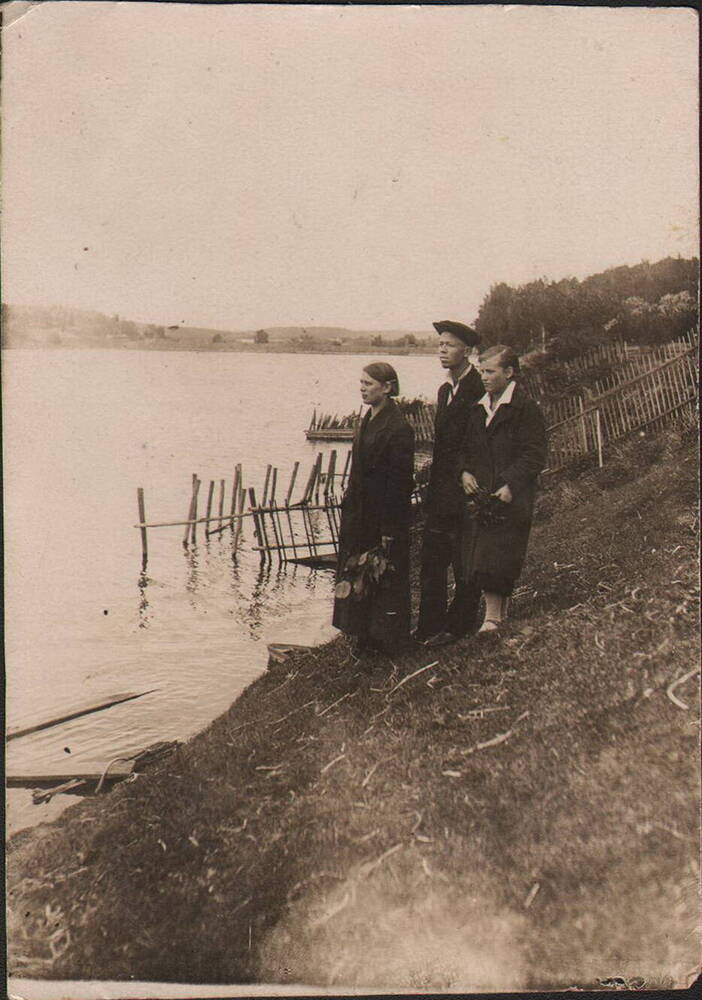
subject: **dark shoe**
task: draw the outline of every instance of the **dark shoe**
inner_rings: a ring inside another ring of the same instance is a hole
[[[429,648],[433,648],[448,645],[457,642],[460,637],[450,632],[442,631],[431,637],[424,642],[424,645]]]

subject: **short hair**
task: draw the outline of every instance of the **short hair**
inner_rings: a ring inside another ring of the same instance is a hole
[[[399,396],[399,380],[396,371],[388,362],[372,362],[362,369],[375,380],[382,383],[391,383],[391,387],[390,396]]]
[[[496,358],[499,365],[503,368],[512,367],[515,376],[520,373],[520,362],[517,354],[514,349],[508,346],[498,344],[492,346],[480,353],[480,361]]]

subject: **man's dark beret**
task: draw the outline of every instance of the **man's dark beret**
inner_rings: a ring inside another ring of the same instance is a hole
[[[455,321],[445,320],[432,323],[437,333],[450,333],[459,339],[469,347],[473,347],[480,343],[481,338],[476,331],[466,325]]]

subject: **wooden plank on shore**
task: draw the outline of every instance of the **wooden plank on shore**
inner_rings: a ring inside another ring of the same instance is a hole
[[[7,732],[6,738],[7,742],[72,720],[86,715],[95,713],[125,702],[139,698],[156,690],[152,689],[137,693],[123,693],[101,698],[98,702],[94,702],[74,708],[69,712],[60,716],[43,720],[30,726],[18,729],[12,729]]]
[[[5,783],[7,788],[52,788],[74,780],[84,782],[98,782],[104,774],[104,768],[99,771],[77,771],[35,774],[31,773],[10,773],[6,775]],[[104,780],[104,784],[126,779],[133,771],[133,759],[128,761],[120,762],[112,765]]]

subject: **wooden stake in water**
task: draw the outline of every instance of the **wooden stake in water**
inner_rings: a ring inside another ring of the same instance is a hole
[[[325,504],[328,501],[330,493],[334,496],[334,481],[336,473],[336,462],[337,454],[336,449],[332,449],[331,453],[330,453],[324,493]]]
[[[197,506],[197,502],[199,490],[202,481],[196,477],[195,479],[193,499],[193,512],[192,517],[193,521],[192,525],[191,540],[194,545],[196,541]]]
[[[205,537],[207,537],[209,533],[211,513],[212,510],[213,498],[215,483],[211,480],[209,485],[206,512]]]
[[[191,531],[192,525],[191,523],[195,515],[196,503],[196,490],[197,476],[193,472],[192,477],[192,491],[187,518],[187,522],[183,538],[183,547],[187,549]]]
[[[263,494],[262,502],[261,506],[264,507],[266,506],[268,498],[268,492],[272,466],[269,463],[267,466]]]
[[[294,529],[290,512],[290,502],[299,467],[299,462],[295,461],[288,490],[285,501],[285,506],[291,543],[293,548],[293,556],[297,559],[297,553]]]
[[[237,468],[237,474],[239,479],[237,511],[238,515],[234,536],[234,553],[238,550],[239,543],[241,538],[243,522],[243,512],[245,501],[245,490],[242,479],[243,478],[240,464]]]
[[[249,495],[250,507],[252,514],[254,524],[254,528],[258,545],[261,551],[261,560],[263,561],[267,555],[264,543],[264,537],[261,528],[255,492],[255,490],[252,486],[248,491]]]
[[[321,484],[322,474],[322,468],[323,456],[322,452],[319,452],[317,458],[315,482],[315,486],[314,495],[315,503],[319,503],[319,489]]]
[[[316,460],[312,467],[305,488],[301,502],[305,504],[310,502],[312,498],[312,493],[314,485],[314,482],[317,470]]]
[[[218,513],[219,513],[218,527],[221,529],[223,524],[224,496],[225,498],[225,483],[224,479],[220,480],[219,503]]]
[[[294,466],[288,490],[286,497],[286,506],[289,505],[291,498],[297,475],[299,468],[299,461],[294,462]]]
[[[144,490],[140,486],[137,491],[138,497],[138,508],[142,548],[142,569],[145,570],[147,565],[148,555],[146,523],[144,497]]]
[[[238,496],[240,477],[240,466],[236,465],[233,481],[230,512],[231,524],[232,530],[234,527],[234,518],[236,511],[236,507]]]

